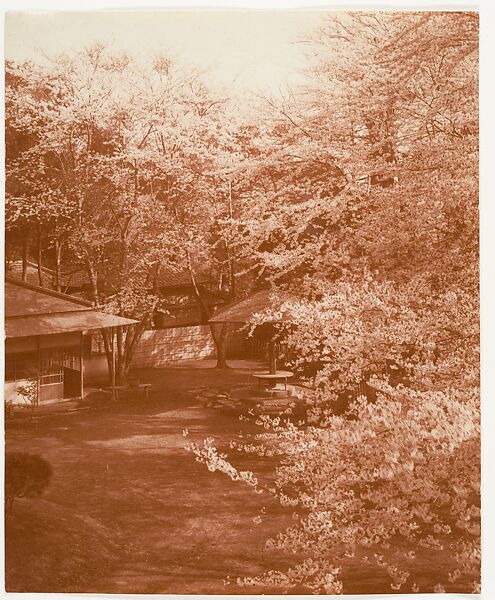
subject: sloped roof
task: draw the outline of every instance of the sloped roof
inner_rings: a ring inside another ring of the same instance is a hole
[[[162,298],[160,305],[165,306],[183,307],[188,306],[198,306],[199,302],[193,290],[185,291],[180,291],[173,288],[166,291]],[[225,295],[217,291],[212,291],[206,288],[202,285],[197,285],[201,295],[202,302],[208,305],[226,304]]]
[[[59,275],[59,284],[61,288],[74,287],[83,287],[90,284],[90,279],[88,274],[85,269],[79,266],[74,267],[62,270]],[[22,280],[22,260],[17,260],[6,264],[6,272],[7,276]],[[38,265],[28,260],[26,272],[26,282],[35,285],[39,285]],[[54,270],[43,265],[41,269],[45,287],[53,288],[55,285],[56,275]]]
[[[5,284],[5,333],[7,338],[23,337],[80,331],[132,324],[138,321],[101,312],[92,307],[90,303],[67,295],[12,279],[7,277]]]
[[[164,287],[173,287],[188,286],[193,285],[189,271],[178,271],[168,266],[160,266],[157,276],[157,285],[159,288]],[[195,279],[198,284],[211,283],[216,282],[214,277],[203,272],[196,274]]]
[[[166,287],[180,287],[191,286],[192,282],[189,271],[185,270],[176,270],[169,266],[160,266],[157,276],[157,285],[159,288]],[[88,273],[83,267],[76,265],[70,268],[64,268],[59,275],[59,284],[62,289],[69,288],[81,288],[90,285],[90,279]],[[7,276],[22,280],[22,260],[17,260],[6,264],[6,272]],[[28,260],[26,279],[27,283],[34,285],[39,285],[38,266],[34,263]],[[42,265],[42,273],[44,280],[44,286],[51,288],[55,287],[55,271]],[[216,277],[204,272],[200,272],[195,275],[197,284],[216,283]]]
[[[6,275],[17,279],[22,280],[22,260],[17,260],[12,262],[8,262],[6,265]],[[34,285],[39,285],[38,266],[30,261],[28,261],[26,271],[26,282]],[[52,286],[54,281],[54,272],[49,268],[42,266],[41,269],[45,285]]]
[[[126,325],[138,322],[137,321],[92,310],[52,314],[32,315],[25,317],[16,317],[5,320],[5,333],[7,338],[15,338],[83,331]]]
[[[270,290],[264,290],[221,310],[209,320],[215,323],[247,323],[253,320],[253,316],[269,309],[278,310],[282,304],[290,298],[287,294]],[[263,322],[279,322],[284,319],[278,319],[266,318]]]
[[[80,267],[76,267],[70,270],[61,272],[59,278],[60,286],[64,288],[71,287],[83,287],[91,284],[90,278],[86,270]]]
[[[90,303],[73,297],[19,281],[8,278],[5,284],[5,317],[14,317],[80,311],[86,311],[91,305]]]

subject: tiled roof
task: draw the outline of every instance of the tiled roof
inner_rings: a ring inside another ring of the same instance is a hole
[[[269,309],[278,310],[284,302],[290,298],[287,294],[270,290],[264,290],[256,293],[249,297],[219,311],[210,321],[220,323],[247,323],[252,321],[254,315]],[[264,322],[277,322],[278,320],[267,318]]]
[[[199,301],[193,292],[178,292],[171,295],[164,296],[160,306],[164,307],[191,307],[199,305]],[[225,304],[226,301],[224,295],[218,292],[211,291],[202,286],[199,286],[202,301],[207,305],[213,306],[216,305]]]
[[[90,285],[90,279],[88,273],[83,269],[79,267],[75,267],[74,269],[67,271],[63,271],[60,275],[60,283],[61,287],[65,288],[70,287],[82,287]]]
[[[18,260],[13,262],[7,263],[5,273],[8,276],[22,280],[22,261]],[[38,266],[28,260],[26,272],[26,282],[34,285],[39,285]],[[46,267],[42,267],[42,274],[44,281],[44,285],[50,287],[53,285],[54,276],[54,272]]]
[[[157,276],[157,283],[158,287],[179,287],[192,285],[191,277],[189,272],[176,270],[168,266],[161,266]],[[205,273],[199,273],[195,276],[197,284],[212,283],[216,281],[214,277]]]
[[[169,266],[161,266],[157,276],[157,284],[159,288],[192,286],[192,281],[189,271],[173,269]],[[81,288],[89,285],[90,281],[89,276],[84,268],[73,266],[75,267],[61,271],[59,279],[60,286],[63,290],[67,288]],[[18,279],[22,279],[22,261],[18,260],[8,264],[6,268],[6,275]],[[26,282],[39,286],[38,268],[36,264],[28,261]],[[55,287],[55,271],[46,267],[42,267],[43,279],[43,286],[52,288]],[[203,272],[196,274],[196,284],[216,283],[216,278]]]
[[[59,279],[61,289],[71,287],[82,287],[90,283],[89,277],[87,273],[83,268],[76,266],[69,270],[61,271]],[[39,285],[38,265],[28,260],[26,274],[26,281],[33,285]],[[18,279],[22,279],[22,260],[17,260],[6,265],[6,275]],[[44,287],[55,287],[55,270],[42,266],[43,283]]]

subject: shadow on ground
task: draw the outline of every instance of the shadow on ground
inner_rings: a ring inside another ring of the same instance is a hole
[[[291,518],[265,494],[257,495],[244,484],[233,482],[224,475],[210,472],[184,449],[183,429],[189,430],[188,440],[200,442],[206,437],[214,437],[221,448],[242,431],[243,435],[251,434],[255,426],[239,419],[240,410],[205,406],[200,393],[210,387],[238,385],[249,381],[249,372],[257,365],[240,363],[235,368],[219,373],[205,360],[201,365],[140,371],[140,379],[154,384],[149,399],[132,398],[113,405],[74,412],[54,412],[7,425],[6,450],[37,452],[51,463],[55,472],[51,485],[40,500],[17,499],[12,513],[6,520],[6,586],[8,591],[31,592],[142,593],[253,593],[253,588],[238,588],[235,584],[225,585],[224,580],[261,573],[265,568],[281,565],[284,559],[264,553],[264,540]],[[269,473],[273,467],[259,458],[238,456],[239,465]],[[253,520],[265,505],[269,517],[258,526]]]
[[[212,436],[221,450],[228,451],[229,442],[242,434],[245,440],[259,430],[254,423],[239,418],[244,411],[234,404],[211,404],[207,390],[221,391],[250,382],[250,372],[260,365],[238,361],[233,369],[218,372],[209,360],[180,367],[139,371],[139,378],[153,385],[148,401],[140,396],[98,406],[83,406],[72,412],[73,404],[48,407],[33,418],[7,422],[6,451],[37,452],[51,463],[55,476],[41,500],[18,499],[6,521],[6,589],[11,592],[226,594],[281,593],[277,590],[240,587],[235,582],[237,577],[255,576],[266,570],[287,567],[302,557],[289,557],[264,549],[265,540],[292,523],[292,514],[266,494],[258,495],[250,488],[219,473],[211,473],[183,448],[188,440],[199,443]],[[344,594],[392,594],[391,581],[384,570],[351,558],[343,567]],[[421,555],[421,589],[432,589],[440,574],[449,570],[432,552]],[[237,454],[231,460],[240,468],[255,471],[258,476],[269,481],[274,469],[272,461],[251,455]],[[253,521],[265,509],[261,524]],[[290,593],[308,593],[293,588]],[[187,439],[182,436],[185,429],[189,432]]]

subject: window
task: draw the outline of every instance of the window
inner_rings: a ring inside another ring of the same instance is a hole
[[[80,370],[80,348],[67,348],[60,351],[60,362],[62,366],[75,370]]]
[[[89,336],[86,337],[89,339],[90,347],[90,352],[87,354],[94,355],[100,355],[105,354],[105,347],[103,337],[100,331],[93,333]]]
[[[62,383],[63,381],[62,352],[58,349],[42,349],[40,359],[40,384],[44,385]]]
[[[59,384],[64,382],[64,367],[76,370],[80,370],[80,347],[68,347],[64,348],[41,349],[39,358],[40,380],[40,385]],[[5,381],[37,380],[38,371],[38,356],[37,352],[28,352],[24,353],[5,354]]]
[[[23,353],[5,354],[5,381],[17,381],[33,379],[37,378],[37,352],[27,352]]]

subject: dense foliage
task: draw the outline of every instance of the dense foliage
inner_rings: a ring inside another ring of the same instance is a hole
[[[210,259],[225,262],[225,251],[213,253],[213,229],[219,218],[228,215],[226,179],[230,129],[221,109],[225,101],[209,92],[196,72],[182,68],[163,57],[143,66],[123,55],[115,56],[98,44],[91,48],[40,63],[7,64],[6,83],[7,200],[6,204],[7,258],[16,258],[16,247],[21,242],[24,261],[36,247],[40,285],[44,285],[42,265],[54,267],[58,288],[61,270],[77,266],[85,271],[91,283],[91,300],[104,308],[139,320],[140,324],[119,332],[117,375],[125,375],[129,367],[132,351],[159,304],[154,282],[161,265],[178,270],[190,270],[193,277],[197,269]]]
[[[477,177],[478,126],[477,115],[477,16],[463,13],[349,14],[330,17],[313,41],[316,56],[312,85],[276,108],[268,141],[257,160],[255,176],[246,187],[263,211],[264,246],[256,257],[271,280],[299,297],[281,307],[285,320],[289,313],[288,343],[294,366],[313,375],[313,391],[305,393],[312,408],[305,424],[263,420],[267,432],[259,437],[259,453],[280,456],[274,487],[264,490],[295,510],[296,523],[269,543],[301,558],[288,573],[270,572],[245,583],[336,593],[344,592],[338,571],[350,555],[389,574],[393,591],[472,591],[478,589],[480,552],[479,453],[478,204]],[[239,475],[208,441],[204,447],[192,447],[200,461],[258,487],[254,474]],[[424,576],[427,562],[441,564],[436,581]]]
[[[265,418],[256,451],[280,458],[273,485],[263,488],[253,473],[241,473],[207,440],[203,447],[191,446],[199,460],[276,498],[294,510],[294,524],[268,543],[300,558],[288,573],[269,572],[245,583],[332,593],[346,591],[338,573],[349,556],[389,573],[392,591],[470,591],[478,589],[480,548],[479,449],[478,133],[478,17],[473,13],[334,13],[307,42],[313,59],[306,87],[292,91],[280,102],[268,98],[257,107],[257,118],[232,111],[232,103],[208,91],[196,73],[182,71],[163,57],[145,69],[125,57],[112,57],[101,47],[45,65],[7,65],[7,236],[50,240],[58,262],[62,250],[85,266],[92,279],[94,300],[140,320],[143,330],[158,301],[149,285],[157,264],[185,265],[193,275],[198,266],[207,264],[227,280],[232,297],[259,285],[290,290],[294,299],[283,306],[285,319],[290,315],[285,345],[293,366],[309,376],[306,401],[310,409],[304,423]],[[424,578],[424,564],[434,559],[444,566],[435,581]],[[131,350],[139,332],[126,339]]]

